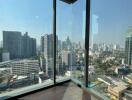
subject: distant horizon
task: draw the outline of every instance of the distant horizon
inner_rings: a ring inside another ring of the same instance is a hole
[[[32,38],[36,39],[37,45],[38,46],[42,45],[41,44],[40,41],[41,43],[41,37],[47,35],[48,34],[49,35],[53,33],[48,33],[50,34],[46,33],[42,35],[41,35],[39,40],[35,37],[34,38],[32,34],[29,34],[29,32],[26,31],[26,32],[23,32],[15,30],[3,30],[2,33],[2,40],[1,38],[0,42],[3,42],[3,31],[14,32],[20,32],[22,36],[27,32],[28,34],[29,37]],[[66,41],[67,37],[69,37],[70,41],[73,42],[75,42],[70,40],[72,40],[71,37],[68,36],[64,38],[65,39],[60,41]],[[80,42],[82,41],[78,41],[76,43]],[[60,40],[59,38],[58,40]],[[39,41],[39,43],[37,42]],[[57,36],[58,36],[58,35],[57,34]]]

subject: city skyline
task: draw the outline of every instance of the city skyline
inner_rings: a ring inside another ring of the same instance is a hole
[[[53,14],[52,7],[51,2],[52,4],[52,0],[39,0],[39,3],[35,0],[27,0],[20,1],[16,0],[11,1],[9,0],[1,0],[0,3],[0,11],[2,15],[0,18],[1,23],[0,24],[0,41],[2,41],[2,32],[3,30],[12,31],[21,31],[22,33],[27,32],[33,37],[40,41],[40,36],[44,35],[46,33],[53,33],[52,30],[52,20]],[[98,1],[99,0],[95,0],[91,2],[91,7],[92,7],[91,11],[91,15],[97,15],[98,17],[98,33],[94,35],[94,39],[98,42],[105,42],[118,43],[124,47],[125,38],[126,32],[129,26],[132,26],[132,24],[131,20],[132,14],[130,13],[131,5],[132,1],[127,1],[121,0],[119,4],[119,0],[115,1],[113,0],[109,1],[103,0],[103,3]],[[71,34],[75,33],[77,34],[75,40],[77,40],[84,41],[83,30],[83,25],[78,21],[82,21],[84,17],[82,16],[86,14],[82,14],[81,16],[75,17],[74,22],[77,21],[76,24],[78,24],[78,29],[74,30],[71,29],[73,15],[74,16],[76,16],[76,12],[75,15],[76,9],[79,10],[78,12],[85,12],[85,7],[82,7],[84,3],[80,3],[80,5],[74,6],[70,6],[61,2],[59,2],[59,4],[57,0],[57,33],[59,39],[63,40],[68,36],[73,37],[75,36]],[[96,25],[91,29],[95,29],[97,27]],[[80,10],[76,8],[80,7]],[[63,20],[64,17],[67,20]],[[72,12],[72,7],[74,8]],[[42,14],[41,10],[42,11],[44,12]],[[72,30],[73,33],[71,33],[71,30]],[[95,33],[91,33],[91,35],[93,34]],[[39,44],[40,46],[40,42],[38,42]],[[82,37],[81,39],[79,37]],[[82,27],[79,26],[81,25]]]
[[[29,36],[27,31],[23,36],[21,33],[22,32],[14,31],[3,31],[3,51],[9,52],[10,59],[23,58],[29,58],[31,57],[36,56],[36,39]]]
[[[64,88],[65,86],[66,91],[63,95],[57,93],[58,89],[51,91],[56,96],[50,96],[51,100],[57,96],[58,99],[69,99],[67,94],[67,90],[74,89],[71,82],[75,83],[84,90],[84,87],[86,91],[82,91],[78,98],[76,93],[74,100],[79,99],[79,100],[87,98],[96,99],[111,100],[115,100],[128,99],[127,95],[132,97],[131,95],[132,91],[132,19],[131,21],[132,15],[131,11],[132,7],[132,1],[128,0],[0,0],[0,69],[0,92],[1,98],[8,99],[19,99],[19,94],[23,99],[23,94],[30,92],[38,91],[38,89],[51,87],[49,86],[53,85],[53,89],[56,84],[61,84],[60,82],[64,83]],[[50,99],[49,97],[38,96],[40,98]],[[88,96],[85,96],[86,92],[88,92]],[[34,98],[31,93],[31,99]],[[75,3],[68,4],[73,1]],[[64,82],[67,82],[70,81],[70,84]],[[28,98],[28,94],[26,97]]]
[[[52,0],[39,0],[39,2],[35,0],[26,0],[20,1],[16,0],[10,1],[1,0],[0,3],[0,12],[4,12],[2,14],[2,16],[0,16],[1,23],[0,24],[0,35],[3,33],[2,32],[3,30],[12,31],[18,31],[25,32],[29,32],[29,36],[30,35],[34,37],[38,40],[40,40],[40,36],[41,36],[45,33],[53,33],[52,30],[53,15],[52,4]],[[59,13],[57,15],[57,19],[59,19],[57,23],[57,34],[59,34],[59,38],[64,40],[65,36],[67,37],[69,34],[70,38],[72,36],[71,31],[72,31],[71,27],[72,21],[72,6],[66,5],[64,5],[64,3],[60,1],[60,2],[56,4],[58,5],[57,9]],[[81,37],[78,37],[83,33],[78,33],[76,41],[77,40]],[[67,20],[62,20],[64,19],[62,18],[66,16],[70,16],[65,18]],[[0,42],[2,39],[3,38],[0,37]],[[79,27],[79,32],[81,32],[80,28]],[[65,12],[63,12],[64,9]],[[62,8],[63,10],[61,10]],[[42,12],[43,10],[43,14]],[[66,24],[63,24],[64,23]],[[68,28],[65,28],[66,27]]]

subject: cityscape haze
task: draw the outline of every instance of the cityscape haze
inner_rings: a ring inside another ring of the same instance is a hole
[[[132,19],[131,7],[132,1],[128,0],[91,0],[90,19],[90,27],[85,27],[86,15],[86,0],[77,0],[72,4],[67,4],[59,0],[57,0],[56,36],[54,37],[53,30],[53,0],[12,0],[0,0],[0,12],[2,16],[0,16],[0,80],[0,94],[5,93],[33,85],[41,85],[44,83],[54,83],[54,76],[57,82],[67,79],[75,80],[84,87],[84,81],[86,74],[86,68],[88,68],[88,83],[86,89],[93,91],[96,91],[96,94],[100,94],[103,98],[110,98],[107,100],[122,100],[122,98],[126,98],[123,100],[129,100],[129,95],[132,91],[132,25]],[[89,43],[88,55],[88,59],[86,59],[85,36],[87,34],[91,35],[88,39]],[[85,28],[90,28],[90,32],[85,34]],[[88,66],[86,66],[86,62],[88,62]],[[56,43],[54,43],[54,38],[55,39]],[[54,49],[54,44],[56,47]]]

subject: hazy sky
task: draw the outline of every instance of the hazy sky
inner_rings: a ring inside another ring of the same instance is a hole
[[[53,18],[52,12],[53,14],[52,5],[52,0],[0,0],[0,40],[2,40],[2,32],[3,30],[14,31],[20,31],[23,33],[27,31],[31,37],[37,38],[38,42],[40,42],[40,37],[44,34],[49,33],[47,34],[52,33],[52,16]],[[91,0],[91,20],[93,15],[99,16],[98,17],[98,25],[97,25],[92,24],[97,21],[91,21],[91,25],[95,26],[92,31],[94,35],[94,42],[98,42],[119,43],[123,45],[124,45],[125,33],[127,30],[128,26],[132,26],[132,0]],[[84,0],[78,0],[78,2],[73,5],[69,5],[61,2],[58,2],[60,0],[57,0],[57,33],[59,38],[64,40],[68,35],[73,38],[72,41],[78,40],[82,40],[84,37],[84,33],[85,27],[84,29],[85,21],[85,6],[83,1],[86,1]],[[98,26],[98,33],[97,30],[97,26]]]
[[[25,32],[27,31],[31,37],[40,38],[41,35],[45,33],[52,33],[52,14],[52,0],[0,0],[0,33],[1,35],[3,30],[14,31],[14,30],[17,31]]]
[[[103,41],[110,43],[116,43],[124,45],[124,41],[126,34],[126,32],[128,28],[128,26],[132,26],[132,0],[90,0],[92,1],[91,4],[91,14],[96,14],[97,17],[98,15],[98,34],[94,35],[94,40],[97,42],[105,42]]]
[[[3,30],[14,31],[20,31],[23,33],[25,33],[27,31],[31,37],[37,38],[38,42],[41,42],[40,41],[40,37],[45,34],[50,34],[52,33],[53,11],[53,7],[52,9],[53,4],[52,0],[0,0],[0,31],[1,37],[0,35],[0,40],[2,40],[2,32]],[[82,29],[83,25],[82,24],[84,19],[83,18],[83,12],[86,12],[81,8],[85,8],[83,6],[83,4],[85,4],[80,1],[74,5],[70,5],[64,3],[57,0],[57,32],[58,38],[64,40],[68,36],[73,37],[72,32],[75,32],[74,40],[79,40],[82,35]],[[72,19],[73,19],[76,26],[72,26],[73,24]],[[75,16],[72,15],[72,13],[73,11]],[[77,15],[80,14],[79,16]],[[73,7],[74,6],[74,9]],[[76,8],[78,9],[75,9]]]

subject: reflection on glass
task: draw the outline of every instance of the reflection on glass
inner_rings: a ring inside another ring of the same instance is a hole
[[[89,87],[95,90],[97,91],[95,92],[101,93],[102,97],[104,98],[106,97],[113,100],[120,100],[124,98],[128,98],[126,99],[129,100],[128,97],[129,99],[130,92],[132,92],[132,86],[131,88],[132,82],[132,78],[131,80],[132,75],[132,71],[131,62],[132,62],[131,57],[132,35],[131,36],[132,30],[132,23],[131,19],[132,15],[130,10],[132,7],[131,8],[132,1],[116,0],[117,1],[113,0],[108,1],[104,0],[92,0],[91,3],[91,20],[90,29],[91,29],[90,33],[90,37],[89,58]]]

